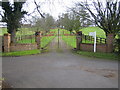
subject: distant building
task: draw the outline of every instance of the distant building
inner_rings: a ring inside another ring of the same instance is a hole
[[[7,23],[4,22],[0,22],[0,28],[7,27]]]
[[[20,26],[25,27],[31,27],[31,24],[23,24]]]

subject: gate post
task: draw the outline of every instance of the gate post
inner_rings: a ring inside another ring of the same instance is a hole
[[[107,44],[107,50],[108,54],[109,52],[113,52],[114,50],[113,44],[114,40],[114,34],[109,34],[108,33],[106,42]]]
[[[41,45],[40,47],[41,43],[40,45],[41,41],[41,36],[42,38],[41,32],[36,32],[35,35],[35,41],[37,44],[37,49],[40,49]]]
[[[1,35],[0,38],[0,43],[1,41],[0,46],[0,52],[4,51],[2,50],[3,48],[2,49],[3,44],[2,39],[3,39]]]
[[[77,50],[80,50],[80,45],[82,42],[82,31],[78,31],[80,32],[77,32],[76,37],[76,46]]]
[[[4,52],[10,52],[10,46],[11,40],[11,36],[8,32],[7,34],[4,34]]]

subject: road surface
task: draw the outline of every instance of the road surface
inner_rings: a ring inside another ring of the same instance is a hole
[[[60,44],[58,49],[58,47],[57,36],[51,43],[49,47],[47,52],[41,54],[28,56],[14,57],[3,57],[3,77],[5,77],[5,80],[14,88],[118,88],[118,62],[116,61],[99,59],[81,56],[73,53],[71,52],[71,48],[69,47],[60,39]]]

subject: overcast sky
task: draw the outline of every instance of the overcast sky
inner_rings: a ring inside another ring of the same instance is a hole
[[[85,0],[36,0],[36,1],[41,7],[40,6],[40,11],[43,13],[48,13],[54,17],[56,20],[60,14],[61,16],[61,14],[66,12],[67,11],[67,7],[73,7],[75,2],[80,2]],[[24,5],[23,9],[29,12],[29,13],[33,12],[36,6],[35,7],[34,0],[27,0],[25,4]],[[40,16],[37,12],[37,10],[33,15],[34,17],[35,15]],[[95,1],[97,0],[87,0],[88,2]],[[99,0],[103,2],[106,0]],[[13,2],[13,0],[9,0],[12,2]],[[31,17],[27,17],[28,19]]]
[[[41,7],[40,9],[42,13],[48,13],[52,15],[53,17],[57,19],[59,14],[60,16],[61,14],[66,12],[67,11],[67,7],[72,7],[73,6],[75,2],[82,1],[84,0],[36,0],[36,1],[40,3]],[[24,9],[28,11],[28,12],[32,12],[34,10],[35,6],[35,4],[33,2],[34,0],[27,0],[26,4],[24,5]]]

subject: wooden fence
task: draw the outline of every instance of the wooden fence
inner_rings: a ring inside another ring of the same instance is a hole
[[[82,34],[82,41],[83,39],[85,44],[86,43],[89,41],[89,43],[94,43],[94,38],[91,36]],[[101,43],[106,44],[106,38],[96,37],[96,42],[99,44],[103,44]]]

